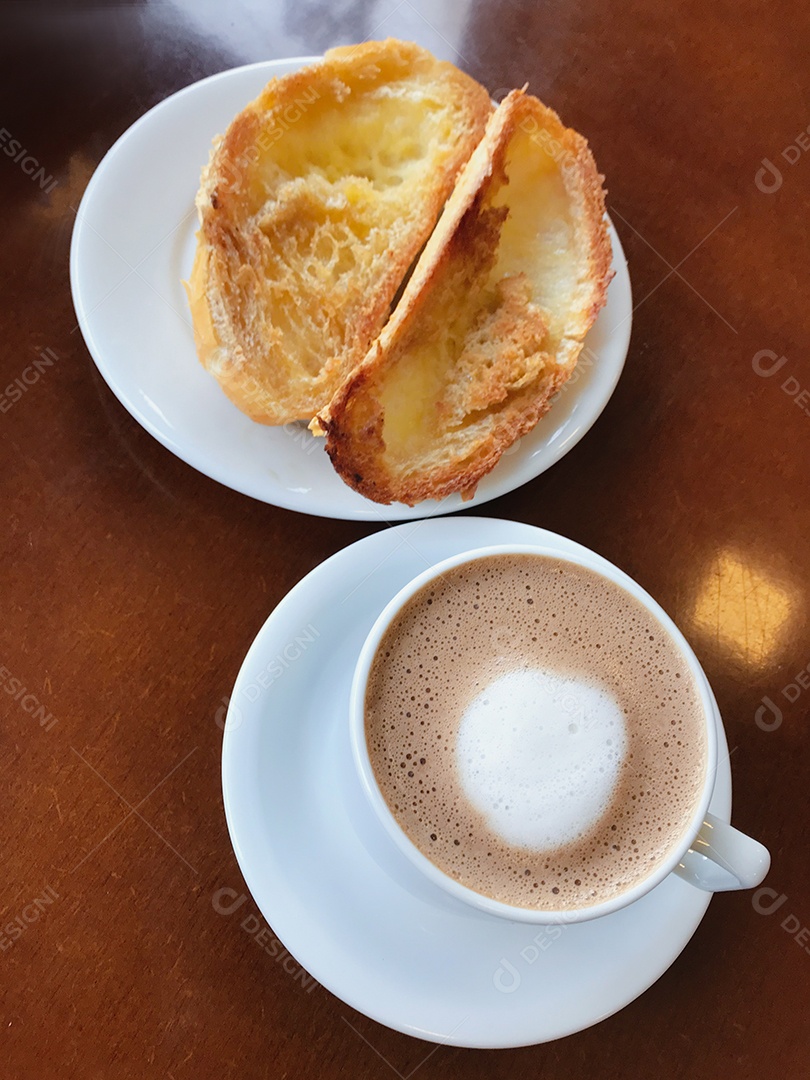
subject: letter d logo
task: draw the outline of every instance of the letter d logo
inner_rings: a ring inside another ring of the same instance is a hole
[[[230,726],[234,729],[240,727],[243,719],[241,709],[236,705],[231,703],[231,699],[227,696],[223,696],[220,705],[217,709],[214,717],[216,725],[222,730],[224,730],[227,719]]]
[[[755,176],[755,183],[758,189],[762,192],[768,194],[776,192],[781,186],[783,181],[781,172],[768,158],[762,159],[762,166],[757,172]]]
[[[514,992],[519,988],[521,981],[521,977],[518,971],[507,959],[502,957],[500,965],[493,975],[493,983],[495,987],[499,992],[507,994]]]
[[[768,887],[762,887],[753,894],[752,901],[752,906],[757,913],[765,915],[770,915],[780,908],[787,900],[786,894],[779,894],[774,890]]]
[[[230,915],[240,907],[247,900],[247,896],[244,894],[239,895],[234,889],[224,887],[217,890],[212,897],[212,905],[215,911],[223,915]]]
[[[766,695],[762,699],[763,704],[756,709],[755,716],[755,723],[762,730],[767,732],[775,730],[781,725],[783,717],[781,709]]]
[[[766,378],[771,376],[781,369],[787,361],[787,357],[784,355],[778,357],[776,353],[771,350],[764,349],[757,352],[752,359],[752,366],[755,373],[762,377]],[[770,363],[763,363],[763,361],[769,361]]]

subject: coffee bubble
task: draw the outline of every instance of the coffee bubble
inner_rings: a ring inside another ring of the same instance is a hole
[[[370,669],[365,702],[365,729],[372,769],[386,802],[410,840],[445,873],[478,892],[513,905],[552,911],[589,906],[620,894],[648,876],[682,838],[703,788],[707,747],[701,699],[686,660],[654,615],[619,586],[590,570],[549,556],[493,555],[452,569],[417,592],[388,627]]]

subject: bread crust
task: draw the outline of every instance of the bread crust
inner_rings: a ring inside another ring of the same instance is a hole
[[[391,40],[329,50],[322,62],[269,83],[215,142],[196,197],[200,226],[194,266],[186,286],[199,358],[235,404],[257,422],[272,424],[310,418],[327,404],[342,379],[362,360],[387,318],[396,291],[433,228],[458,172],[481,137],[492,106],[484,89],[471,78],[412,43]],[[370,164],[363,161],[364,147],[340,156],[346,148],[324,146],[342,116],[349,143],[354,117],[366,122],[365,102],[372,99],[393,114],[402,146],[423,143],[424,158],[412,168],[398,145],[386,148],[386,131],[368,152],[378,156]],[[442,108],[454,122],[442,137]],[[404,179],[397,177],[398,156],[403,159]],[[398,204],[396,182],[401,179],[403,193]],[[314,146],[306,143],[310,126]],[[379,163],[393,157],[392,167]]]
[[[485,134],[463,172],[389,322],[360,365],[344,381],[329,404],[313,421],[311,430],[326,436],[326,449],[337,471],[348,485],[380,504],[398,501],[409,505],[459,492],[469,499],[480,479],[494,467],[506,449],[538,423],[573,370],[585,336],[605,301],[611,275],[611,249],[605,221],[603,183],[584,138],[563,126],[558,116],[524,91],[513,91],[492,115]],[[553,218],[551,209],[534,217],[515,191],[515,205],[509,205],[510,179],[517,184],[518,166],[508,161],[517,139],[534,152],[551,158],[541,166],[556,170],[570,224],[565,270],[573,280],[561,303],[555,305],[556,273],[544,270],[542,245],[538,247],[538,271],[533,282],[530,263],[498,280],[499,271],[510,266],[505,247],[520,247],[520,235],[506,239],[509,215],[520,214],[540,234]],[[414,441],[406,423],[400,453],[387,437],[387,414],[399,407],[392,387],[407,386],[407,366],[420,364],[429,371],[432,348],[437,358],[447,354],[445,338],[459,335],[452,321],[454,308],[468,304],[469,317],[462,327],[464,346],[457,354],[429,409],[422,409],[413,427],[426,429],[415,453],[405,452]]]

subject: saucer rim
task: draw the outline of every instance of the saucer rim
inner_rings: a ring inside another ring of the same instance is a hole
[[[342,986],[340,975],[325,969],[317,954],[308,955],[306,941],[295,941],[295,931],[290,934],[279,912],[273,910],[273,900],[259,882],[241,842],[244,828],[256,828],[256,821],[243,819],[240,803],[244,778],[231,773],[241,729],[229,706],[223,741],[222,764],[223,796],[227,823],[234,851],[245,881],[257,905],[287,949],[320,984],[357,1011],[390,1028],[428,1041],[471,1048],[503,1048],[533,1045],[569,1035],[592,1026],[623,1008],[657,981],[681,953],[702,920],[714,894],[693,895],[689,913],[685,908],[675,937],[663,949],[660,940],[656,943],[656,960],[653,969],[627,991],[626,972],[623,972],[625,992],[611,999],[604,1008],[589,1012],[574,1023],[565,1023],[553,1034],[533,1035],[525,1030],[520,1034],[497,1030],[484,1038],[455,1038],[450,1034],[427,1030],[392,1015],[381,1002],[364,1000],[362,988]],[[313,580],[338,570],[347,550],[384,546],[390,536],[408,528],[410,523],[406,523],[364,538],[337,552],[309,573],[288,593],[267,619],[248,650],[235,684],[232,698],[236,697],[243,674],[253,660],[264,651],[264,638],[268,637],[279,614],[295,608],[302,591],[313,587]],[[444,529],[449,525],[463,527],[468,520],[473,527],[476,523],[497,524],[506,534],[516,528],[523,536],[536,535],[538,543],[561,545],[562,551],[581,550],[599,559],[604,558],[573,541],[537,527],[518,522],[472,517],[467,519],[441,518],[425,523],[425,527]],[[724,820],[730,820],[731,800],[731,775],[724,727],[715,702],[719,754],[716,785],[710,804],[711,811]],[[457,549],[462,552],[470,544],[467,531],[458,527]],[[622,913],[602,917],[608,921]],[[604,920],[597,919],[586,925],[594,925]],[[639,903],[656,895],[654,891]]]

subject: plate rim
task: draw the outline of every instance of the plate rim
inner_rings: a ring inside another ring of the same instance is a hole
[[[345,495],[352,500],[344,506],[335,506],[333,499],[307,493],[303,501],[280,485],[276,491],[268,493],[255,479],[229,467],[221,467],[214,456],[204,457],[183,436],[183,431],[161,426],[156,418],[145,410],[116,374],[117,366],[107,358],[109,350],[99,343],[92,315],[108,298],[88,310],[84,295],[85,274],[83,249],[89,229],[84,220],[99,190],[104,190],[105,177],[118,152],[160,114],[171,111],[180,101],[219,81],[237,79],[251,72],[266,71],[268,79],[280,68],[292,72],[323,58],[315,55],[267,60],[227,68],[184,86],[150,108],[121,133],[99,161],[80,199],[72,231],[69,264],[70,286],[77,322],[96,368],[120,404],[150,435],[185,464],[223,486],[262,503],[326,519],[377,522],[413,520],[474,509],[524,486],[558,463],[590,431],[610,401],[625,366],[633,325],[632,285],[621,240],[613,223],[606,212],[613,250],[612,265],[616,273],[611,286],[618,284],[626,295],[627,313],[609,332],[612,352],[621,357],[599,396],[569,434],[548,454],[549,460],[538,469],[529,468],[524,478],[504,476],[501,482],[491,471],[483,478],[473,499],[463,502],[457,492],[438,501],[429,500],[412,507],[400,503],[378,504],[359,495],[347,487]],[[526,456],[526,463],[548,446],[554,431]]]

